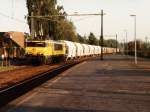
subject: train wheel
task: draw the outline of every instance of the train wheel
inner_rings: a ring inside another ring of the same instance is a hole
[[[47,65],[52,63],[52,58],[50,57],[43,57],[43,64],[46,64]]]

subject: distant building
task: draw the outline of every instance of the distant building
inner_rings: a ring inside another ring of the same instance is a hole
[[[4,55],[5,57],[14,58],[18,58],[23,56],[24,55],[24,51],[25,41],[24,33],[20,32],[16,32],[10,31],[12,32],[0,32],[0,56]]]

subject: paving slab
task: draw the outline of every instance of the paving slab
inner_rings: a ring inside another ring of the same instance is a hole
[[[93,59],[82,63],[70,69],[56,77],[48,81],[42,85],[36,88],[28,93],[13,101],[5,107],[0,110],[3,112],[150,112],[150,60],[146,60],[141,58],[138,61],[138,65],[134,65],[134,58],[127,56],[129,57],[118,55],[108,55],[110,56],[105,56],[104,61],[101,61],[100,58]]]

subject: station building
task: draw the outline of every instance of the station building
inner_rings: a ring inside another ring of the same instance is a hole
[[[17,32],[11,31],[9,32],[0,32],[0,57],[3,58],[3,57],[6,58],[12,58],[10,59],[16,58],[20,58],[24,56],[25,39],[24,33],[20,32]]]

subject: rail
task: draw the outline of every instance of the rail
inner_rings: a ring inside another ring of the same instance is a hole
[[[45,72],[41,74],[39,74],[36,76],[30,79],[28,79],[22,82],[18,83],[17,84],[10,87],[4,89],[0,91],[0,107],[2,107],[7,104],[11,101],[22,95],[36,87],[40,85],[54,77],[68,69],[75,65],[79,64],[79,63],[83,62],[83,60],[81,61],[75,62],[67,64],[64,65],[58,68]]]

